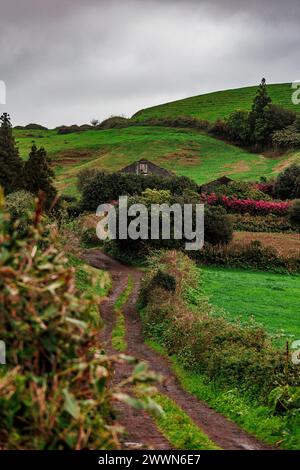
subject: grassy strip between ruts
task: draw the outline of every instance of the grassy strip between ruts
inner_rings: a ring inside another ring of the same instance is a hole
[[[114,305],[114,311],[116,315],[116,323],[113,330],[112,335],[112,345],[117,351],[121,352],[125,352],[127,348],[127,344],[125,338],[126,333],[125,320],[124,314],[122,310],[122,307],[126,302],[132,290],[133,285],[133,281],[131,275],[128,278],[127,286],[121,294],[116,301]]]
[[[172,400],[165,395],[158,393],[153,396],[153,398],[163,409],[164,413],[159,416],[153,416],[157,426],[162,433],[169,441],[175,449],[190,450],[220,450],[220,448],[209,439],[204,433],[180,407]]]
[[[236,389],[226,390],[220,388],[212,381],[208,382],[206,377],[202,374],[186,371],[175,356],[168,356],[163,347],[158,343],[152,340],[145,340],[146,344],[151,348],[163,356],[166,356],[171,362],[173,371],[176,375],[184,389],[206,403],[214,409],[235,422],[245,430],[263,441],[272,445],[280,445],[280,447],[295,450],[299,448],[300,429],[298,428],[296,420],[293,429],[293,433],[289,433],[287,423],[287,417],[283,415],[273,415],[268,407],[254,403],[252,399]],[[282,443],[283,435],[286,440]]]

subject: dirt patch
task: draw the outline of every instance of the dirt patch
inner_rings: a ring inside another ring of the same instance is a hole
[[[60,152],[55,155],[55,162],[65,166],[66,165],[71,165],[79,162],[88,160],[93,158],[95,153],[94,151],[90,150],[83,150],[69,149]]]
[[[238,232],[234,232],[234,236],[233,240],[230,244],[237,245],[246,245],[255,240],[257,240],[261,242],[263,246],[268,247],[273,247],[280,255],[288,257],[292,257],[299,256],[300,252],[300,234],[271,233],[259,232],[251,232],[242,231]]]
[[[300,161],[300,155],[293,155],[292,157],[286,158],[275,166],[274,169],[275,172],[280,172],[287,168],[288,167],[293,163],[298,162]]]
[[[113,280],[113,289],[109,298],[100,304],[101,315],[105,323],[102,339],[104,340],[109,351],[113,352],[111,345],[111,333],[115,322],[113,305],[120,292],[125,288],[129,274],[134,279],[133,290],[127,302],[123,307],[126,324],[126,340],[128,347],[127,353],[147,362],[153,370],[162,375],[165,380],[159,387],[160,391],[176,402],[207,435],[213,441],[222,448],[226,450],[265,450],[270,448],[242,430],[232,422],[192,395],[183,390],[172,370],[169,361],[152,350],[144,343],[141,322],[136,307],[136,303],[138,295],[142,273],[137,269],[125,266],[105,255],[99,250],[90,250],[84,253],[84,257],[92,266],[109,271]],[[170,449],[170,445],[157,429],[151,417],[145,413],[137,412],[123,405],[116,410],[120,415],[119,419],[126,427],[128,431],[128,440],[142,446],[147,445],[156,449]],[[121,380],[128,374],[127,365],[121,366],[115,372],[116,380]]]
[[[232,174],[245,172],[250,170],[250,168],[248,164],[244,161],[242,160],[231,164],[227,164],[222,167],[225,169],[227,174]]]

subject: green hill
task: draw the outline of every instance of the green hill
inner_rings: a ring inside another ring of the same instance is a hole
[[[157,118],[183,116],[190,116],[201,119],[204,119],[212,122],[219,118],[223,119],[229,116],[235,109],[250,109],[254,97],[258,86],[253,86],[249,87],[215,92],[192,97],[148,108],[137,112],[132,118],[137,121],[143,121],[148,119]],[[300,113],[300,105],[296,106],[291,102],[292,91],[290,82],[285,84],[278,84],[268,85],[268,91],[274,103],[293,110]]]
[[[115,171],[141,158],[146,158],[180,175],[185,175],[190,177],[198,183],[204,183],[225,174],[244,180],[255,180],[262,176],[271,176],[279,172],[287,163],[299,158],[297,154],[273,158],[253,154],[217,139],[190,129],[184,129],[144,126],[131,126],[123,129],[95,130],[87,131],[65,135],[60,135],[53,131],[14,131],[21,156],[26,159],[33,141],[39,146],[44,146],[53,162],[57,179],[57,186],[60,191],[72,194],[76,193],[76,176],[81,168],[94,167],[110,171]]]
[[[53,162],[57,179],[57,186],[60,191],[72,194],[76,194],[76,175],[82,168],[93,167],[110,171],[116,171],[140,158],[146,158],[180,175],[188,176],[198,183],[207,182],[225,174],[243,180],[256,180],[263,176],[274,176],[290,163],[300,159],[298,152],[274,158],[251,153],[195,130],[163,127],[129,125],[131,126],[120,129],[92,130],[62,135],[53,130],[13,130],[21,155],[26,160],[33,141],[39,146],[44,146]],[[135,115],[134,120],[142,120],[155,117],[186,115],[212,120],[228,116],[236,108],[250,108],[257,86],[207,94],[154,107],[141,111]],[[293,109],[298,108],[291,103],[291,87],[287,84],[269,85],[268,90],[274,102]]]

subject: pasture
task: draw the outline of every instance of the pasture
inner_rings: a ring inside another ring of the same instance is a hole
[[[299,153],[273,158],[251,153],[194,130],[159,127],[130,126],[122,129],[94,130],[62,135],[57,134],[55,130],[42,131],[14,130],[16,141],[22,158],[26,159],[33,141],[39,146],[44,146],[52,160],[56,175],[56,184],[60,192],[71,194],[76,194],[76,175],[82,168],[93,167],[110,171],[116,171],[129,164],[142,158],[146,158],[167,169],[179,175],[188,176],[199,184],[210,181],[225,174],[243,180],[256,180],[263,176],[269,177],[275,175],[290,162],[300,160]]]
[[[257,88],[257,86],[249,86],[251,87],[240,88],[214,92],[206,94],[191,97],[180,100],[151,107],[140,111],[132,118],[137,121],[143,121],[148,119],[181,116],[190,116],[212,122],[221,119],[227,118],[231,113],[237,109],[241,109],[250,110]],[[275,84],[267,86],[268,93],[272,99],[273,103],[300,113],[300,107],[293,104],[291,99],[293,91],[289,82],[284,84]]]
[[[258,272],[216,267],[200,267],[200,273],[203,289],[210,298],[210,302],[219,309],[223,309],[231,321],[239,319],[244,323],[252,319],[256,322],[264,326],[269,333],[280,336],[279,342],[282,344],[285,339],[300,339],[300,315],[299,311],[300,297],[300,277],[280,274],[273,274],[265,272]]]

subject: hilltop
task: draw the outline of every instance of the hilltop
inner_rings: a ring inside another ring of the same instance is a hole
[[[204,94],[183,99],[168,103],[162,104],[145,109],[139,111],[132,116],[132,119],[137,122],[155,118],[183,116],[190,116],[195,118],[207,120],[211,122],[228,117],[234,110],[239,109],[250,110],[253,99],[257,90],[257,86],[251,86],[242,88],[232,89]],[[300,104],[298,108],[291,101],[292,92],[291,83],[286,83],[282,84],[273,84],[267,86],[268,92],[272,99],[273,103],[300,113]]]

